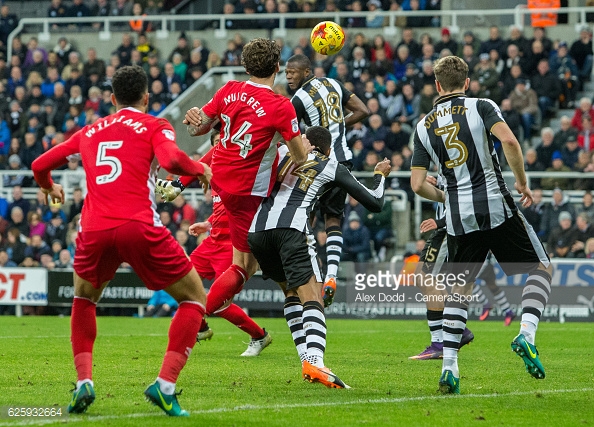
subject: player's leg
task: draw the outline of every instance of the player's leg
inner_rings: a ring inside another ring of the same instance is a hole
[[[448,251],[450,259],[448,273],[456,276],[458,284],[451,288],[450,298],[446,301],[444,310],[443,331],[444,344],[443,355],[442,375],[439,382],[439,388],[442,393],[460,394],[460,377],[458,363],[458,353],[461,341],[466,328],[468,304],[471,299],[472,288],[476,277],[488,253],[488,247],[485,243],[480,232],[476,232],[461,236],[448,236]]]
[[[324,305],[329,306],[333,301],[336,290],[336,280],[343,247],[342,224],[347,193],[340,188],[335,187],[324,194],[320,199],[320,209],[325,221],[325,229],[327,236],[326,244],[327,264],[327,270],[323,288]]]
[[[492,307],[482,289],[483,280],[478,277],[474,284],[472,293],[473,301],[481,305],[482,309],[481,315],[479,316],[479,320],[483,321],[487,319],[492,309]]]
[[[303,306],[299,297],[299,296],[295,290],[286,290],[286,281],[278,283],[285,294],[284,315],[288,326],[291,332],[292,338],[302,364],[307,359],[307,347],[305,335],[303,328]]]
[[[519,212],[499,227],[493,231],[492,251],[506,275],[523,274],[528,273],[522,296],[522,314],[519,333],[512,342],[512,350],[522,357],[527,371],[534,378],[541,379],[545,377],[545,372],[536,349],[535,342],[536,333],[541,315],[545,308],[551,291],[552,271],[552,266],[547,254],[533,229]],[[501,231],[496,236],[496,231]]]
[[[75,366],[77,373],[77,384],[67,410],[71,413],[83,413],[95,399],[94,385],[92,377],[93,359],[93,348],[97,333],[96,316],[96,305],[101,296],[103,289],[114,276],[118,267],[122,262],[112,245],[114,230],[100,232],[79,232],[77,239],[77,249],[74,261],[74,296],[71,317],[71,341]]]
[[[516,316],[515,312],[511,308],[511,306],[506,296],[505,291],[496,284],[496,276],[493,264],[491,262],[488,258],[483,272],[478,276],[483,280],[484,280],[489,290],[493,296],[494,301],[500,308],[504,314],[505,319],[504,322],[505,326],[509,326]]]

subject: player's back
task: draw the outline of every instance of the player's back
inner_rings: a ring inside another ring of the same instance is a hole
[[[304,114],[302,114],[304,121],[307,126],[321,126],[327,128],[330,132],[332,136],[332,145],[331,158],[336,158],[340,163],[352,159],[352,154],[347,145],[346,136],[346,127],[344,121],[343,108],[352,94],[343,87],[334,79],[322,77],[321,78],[313,77],[308,80],[296,91],[292,101],[296,109],[303,108]]]
[[[287,149],[285,145],[278,150],[282,157],[280,162],[277,181],[270,196],[264,200],[255,216],[249,232],[255,232],[278,228],[293,228],[303,232],[308,231],[308,218],[313,204],[324,185],[334,180],[338,165],[337,161],[322,154],[318,151],[314,151],[308,155],[307,161],[301,167],[296,167],[292,161]]]
[[[274,180],[278,163],[277,142],[283,138],[288,141],[298,134],[298,126],[294,110],[288,99],[274,93],[270,87],[249,81],[245,82],[230,81],[218,91],[210,102],[202,108],[208,117],[218,117],[221,123],[221,139],[215,150],[211,164],[213,172],[213,185],[231,194],[246,195],[267,196],[271,190]]]
[[[175,141],[175,135],[170,124],[164,119],[159,119],[132,108],[123,108],[116,113],[100,119],[94,124],[84,127],[78,135],[81,159],[86,173],[88,190],[81,217],[83,230],[103,230],[113,228],[129,221],[138,221],[162,227],[156,208],[154,193],[158,164],[155,158],[153,146],[155,134]]]

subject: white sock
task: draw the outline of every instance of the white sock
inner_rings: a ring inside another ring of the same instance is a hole
[[[531,344],[534,345],[535,341],[535,335],[537,328],[537,324],[536,324],[531,321],[525,320],[523,314],[520,326],[520,334],[524,335],[525,339]]]
[[[458,362],[458,351],[459,350],[447,347],[443,347],[443,357],[442,374],[446,370],[451,370],[454,377],[459,378],[459,370],[457,360]]]
[[[92,380],[90,379],[84,379],[82,380],[78,380],[76,384],[77,390],[79,390],[81,386],[85,383],[90,383],[90,385],[94,387],[94,384]]]
[[[157,377],[157,382],[159,383],[161,391],[165,394],[171,395],[175,393],[175,390],[176,384],[162,379],[162,378]]]

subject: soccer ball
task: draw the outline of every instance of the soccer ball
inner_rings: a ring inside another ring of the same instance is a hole
[[[323,21],[316,25],[312,30],[310,40],[312,46],[316,52],[325,55],[333,55],[338,53],[343,48],[345,41],[345,34],[341,26],[334,22],[330,21]]]

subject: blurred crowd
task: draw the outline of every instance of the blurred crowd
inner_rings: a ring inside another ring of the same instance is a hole
[[[594,180],[557,178],[555,172],[594,172],[594,111],[590,97],[577,98],[592,73],[592,32],[584,26],[574,40],[551,40],[543,27],[523,30],[511,26],[503,35],[498,27],[490,27],[488,39],[481,40],[471,31],[453,35],[448,28],[441,28],[437,40],[422,28],[441,26],[438,13],[434,17],[398,19],[399,36],[390,41],[379,34],[368,40],[364,34],[350,30],[347,46],[337,55],[328,58],[312,51],[307,32],[293,43],[278,39],[283,64],[292,54],[301,53],[311,58],[315,76],[336,78],[365,102],[372,114],[347,132],[356,171],[370,171],[384,157],[391,159],[394,171],[409,171],[412,156],[411,137],[415,124],[432,109],[436,95],[432,65],[437,58],[454,54],[466,60],[470,70],[470,96],[487,98],[498,104],[505,119],[524,146],[526,171],[548,172],[545,178],[531,180],[537,203],[524,213],[555,257],[593,257],[594,247],[592,229]],[[244,38],[237,32],[222,53],[210,50],[203,40],[181,33],[172,52],[159,52],[151,42],[157,24],[149,20],[131,19],[110,56],[102,59],[92,47],[82,51],[70,37],[62,36],[55,45],[42,45],[35,36],[21,35],[12,41],[12,58],[6,58],[7,36],[18,25],[18,19],[5,4],[0,9],[0,166],[4,186],[12,191],[0,200],[0,266],[43,266],[49,268],[71,266],[76,244],[76,220],[82,206],[85,186],[83,168],[76,159],[67,164],[69,188],[75,188],[65,205],[42,206],[40,191],[36,200],[25,200],[21,188],[36,187],[32,179],[18,172],[29,168],[34,159],[85,126],[115,111],[110,100],[112,75],[120,66],[132,64],[143,66],[149,76],[150,114],[157,115],[211,67],[239,65]],[[353,200],[348,200],[344,224],[344,259],[352,261],[383,260],[394,246],[393,213],[389,202],[380,214],[369,213]],[[295,11],[311,12],[322,11],[440,10],[440,1],[429,0],[379,1],[267,1],[240,0],[224,5],[224,13],[258,14]],[[162,4],[151,0],[135,3],[125,0],[87,2],[51,0],[47,16],[56,17],[157,15],[165,7],[170,7],[177,2]],[[206,220],[212,210],[212,199],[209,195],[195,207],[180,196],[173,204],[160,204],[157,208],[162,220],[189,253],[199,243],[186,232],[191,223]],[[350,18],[341,23],[347,28],[382,28],[385,18],[380,14],[365,18]],[[228,20],[227,29],[276,28],[276,20]],[[408,178],[391,177],[386,184],[392,189],[404,190],[412,201],[413,196]],[[289,28],[312,28],[319,19],[307,17],[286,22]],[[324,261],[325,235],[318,218],[316,229],[320,258]],[[568,190],[584,190],[583,203],[570,203]],[[273,90],[286,96],[292,96],[288,87],[279,83]],[[573,113],[552,121],[559,109],[573,109]],[[542,202],[542,190],[552,195],[552,202]],[[496,140],[495,147],[502,159],[501,146]],[[102,24],[88,24],[98,30]],[[71,23],[72,30],[83,24]]]

